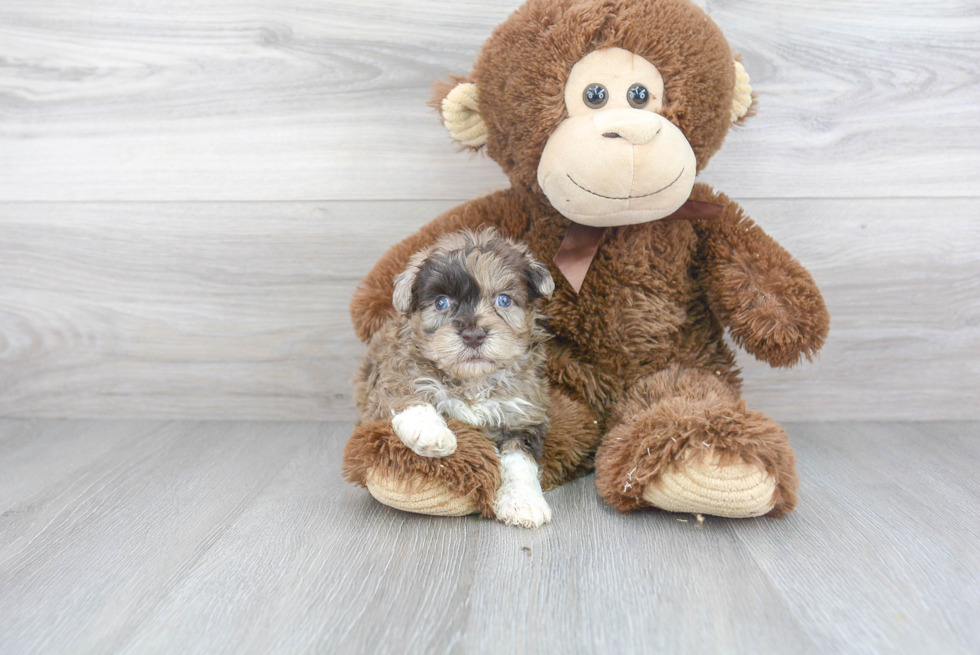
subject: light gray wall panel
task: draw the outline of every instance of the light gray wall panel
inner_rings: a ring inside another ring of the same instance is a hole
[[[449,72],[467,73],[483,40],[519,3],[515,0],[421,0],[417,2],[269,0],[151,3],[142,0],[18,0],[0,6],[0,200],[219,200],[468,199],[507,183],[493,161],[458,154],[425,102],[431,82]],[[739,197],[977,196],[980,173],[980,71],[980,17],[972,0],[919,3],[889,1],[727,0],[702,3],[744,57],[761,102],[758,116],[732,135],[703,178]]]
[[[449,72],[465,73],[490,31],[518,5],[518,1],[233,0],[155,4],[141,0],[16,0],[0,5],[0,416],[321,418],[350,416],[348,377],[361,352],[350,331],[346,307],[353,285],[388,246],[449,206],[507,185],[497,165],[484,157],[458,153],[425,103],[431,81]],[[746,204],[748,209],[816,274],[834,315],[831,339],[815,364],[775,372],[743,355],[749,401],[781,418],[980,418],[980,317],[977,294],[980,155],[980,14],[969,0],[928,3],[779,0],[699,0],[745,58],[761,102],[758,116],[733,134],[702,177]]]
[[[347,306],[353,287],[387,247],[454,203],[414,202],[87,204],[8,204],[0,226],[0,416],[36,416],[248,418],[263,419],[351,417],[349,378],[362,351],[351,331]],[[980,228],[974,200],[749,200],[742,201],[749,213],[813,272],[833,316],[830,339],[815,364],[775,371],[742,353],[749,403],[786,421],[843,418],[980,418]]]

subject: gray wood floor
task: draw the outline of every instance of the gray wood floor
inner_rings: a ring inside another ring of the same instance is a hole
[[[375,503],[366,493],[341,481],[339,462],[349,423],[171,422],[80,420],[4,420],[0,422],[0,653],[299,653],[310,652],[725,653],[980,653],[980,480],[980,423],[801,423],[789,425],[803,482],[800,509],[787,519],[734,521],[648,512],[621,517],[599,500],[591,476],[547,494],[555,512],[554,523],[532,533],[478,519],[441,519],[404,514]]]

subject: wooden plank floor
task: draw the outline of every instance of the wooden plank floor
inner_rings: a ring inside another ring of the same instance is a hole
[[[799,456],[801,506],[790,518],[736,521],[708,518],[702,527],[689,516],[649,512],[620,516],[599,500],[591,476],[549,493],[555,522],[537,531],[524,531],[475,518],[449,519],[414,516],[383,507],[340,478],[340,454],[351,424],[335,423],[2,420],[0,424],[0,653],[304,653],[609,652],[980,653],[980,480],[974,475],[980,458],[980,423],[800,423],[787,426]]]

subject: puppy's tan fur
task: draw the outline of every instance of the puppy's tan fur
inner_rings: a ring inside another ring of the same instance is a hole
[[[371,337],[363,363],[355,378],[355,399],[363,422],[384,420],[419,404],[430,404],[440,415],[479,427],[495,442],[502,453],[518,448],[537,458],[541,455],[542,439],[548,428],[549,393],[545,375],[546,357],[543,345],[548,336],[542,326],[536,297],[549,296],[555,286],[546,268],[531,257],[524,245],[500,238],[494,230],[453,233],[412,257],[405,271],[397,277],[392,301],[400,314]],[[424,299],[424,269],[436,261],[463,271],[479,284],[479,301],[473,303],[467,319],[487,332],[476,360],[461,338],[461,314],[442,313]],[[499,293],[512,297],[511,308],[495,307],[494,302]]]

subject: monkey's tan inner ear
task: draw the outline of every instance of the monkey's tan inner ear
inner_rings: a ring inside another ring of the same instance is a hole
[[[476,84],[471,83],[462,83],[455,86],[443,100],[441,104],[441,113],[444,124],[453,138],[468,147],[477,149],[485,145],[487,138],[487,129],[482,117],[479,112],[479,104]]]
[[[736,76],[734,97],[731,115],[731,121],[735,122],[745,116],[749,109],[752,103],[752,91],[748,74],[740,62],[736,61],[734,63]]]

